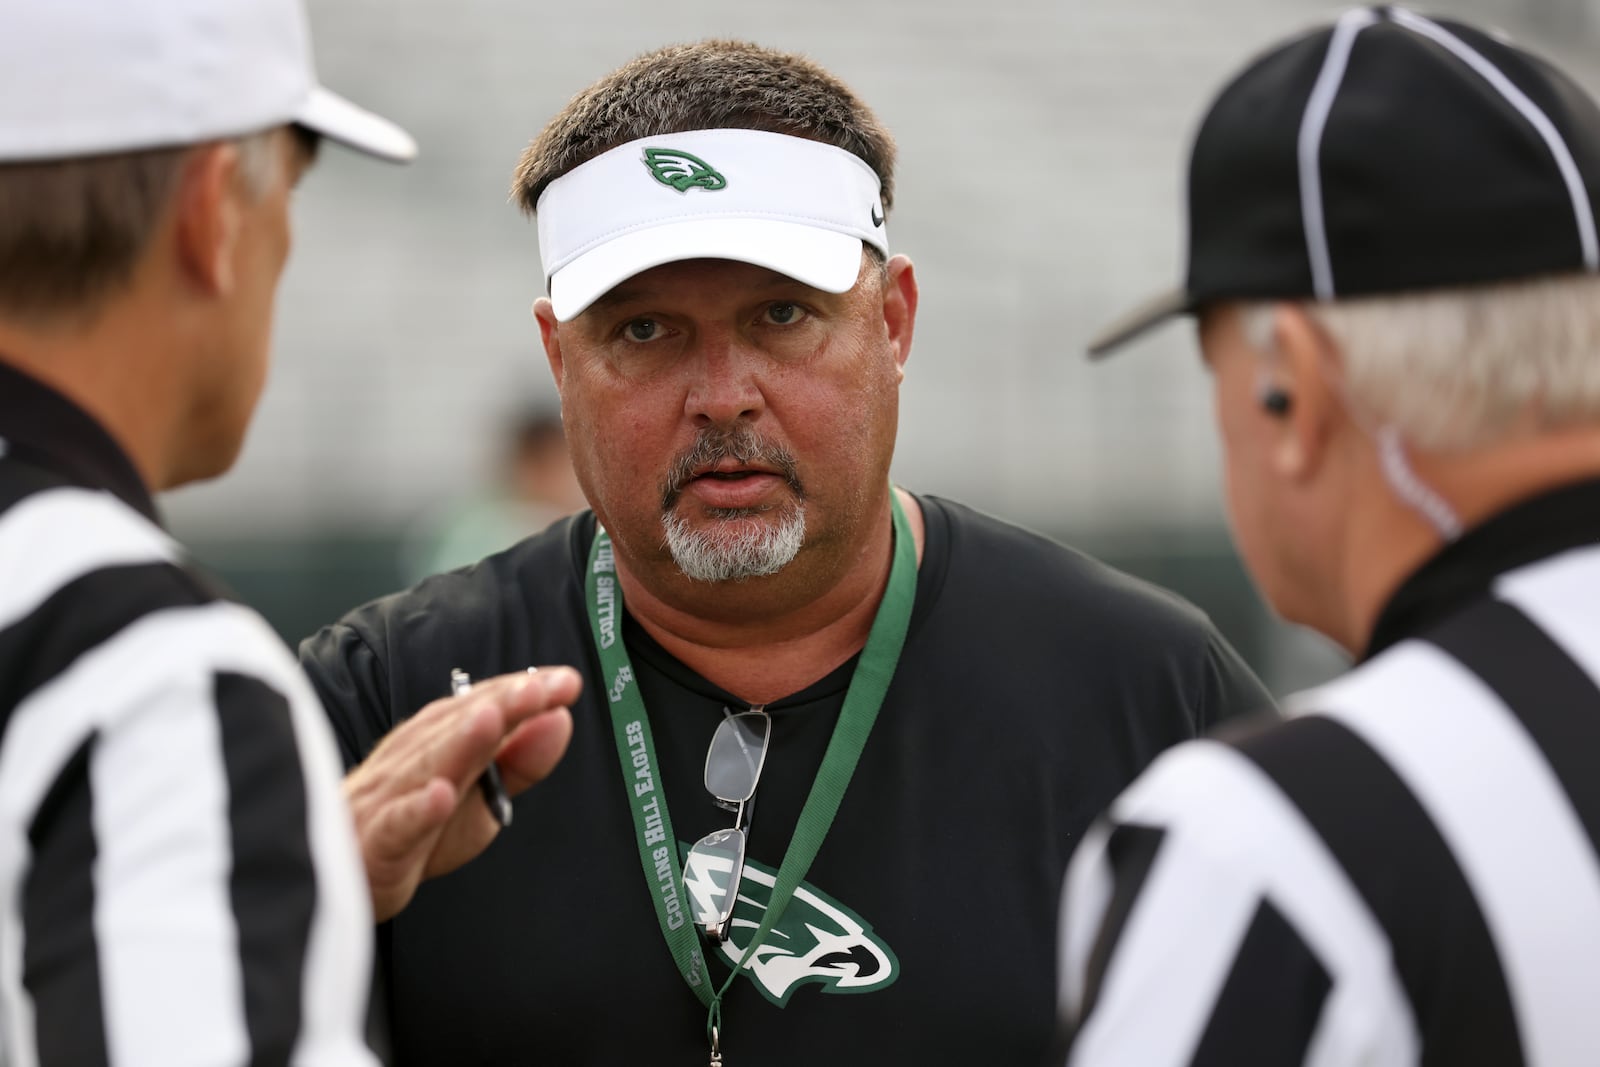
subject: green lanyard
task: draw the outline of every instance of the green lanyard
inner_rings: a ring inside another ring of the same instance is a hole
[[[636,831],[642,866],[664,938],[683,977],[709,1011],[708,1032],[720,1025],[720,1002],[732,982],[779,919],[818,852],[845,793],[896,668],[911,616],[916,584],[916,552],[908,521],[891,485],[894,549],[888,585],[846,693],[843,708],[779,869],[764,916],[739,963],[719,989],[711,990],[697,931],[683,903],[681,868],[647,715],[621,635],[622,599],[610,536],[597,525],[586,577],[586,600],[613,721],[615,739]]]

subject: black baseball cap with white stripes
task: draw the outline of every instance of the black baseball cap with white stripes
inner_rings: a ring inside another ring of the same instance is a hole
[[[1288,41],[1255,60],[1219,94],[1197,133],[1190,160],[1188,270],[1184,287],[1149,301],[1100,332],[1088,348],[1096,358],[1170,317],[1195,311],[1213,302],[1243,299],[1334,299],[1480,284],[1598,269],[1595,204],[1600,198],[1600,110],[1588,93],[1547,61],[1493,34],[1389,5],[1348,11],[1333,24]]]

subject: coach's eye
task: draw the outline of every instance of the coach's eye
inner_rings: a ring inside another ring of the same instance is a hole
[[[801,321],[806,317],[807,313],[802,307],[794,303],[779,302],[769,305],[764,313],[764,317],[767,322],[777,325],[790,325]]]
[[[636,319],[629,322],[624,326],[623,334],[629,341],[644,343],[655,339],[660,335],[661,325],[652,319]]]

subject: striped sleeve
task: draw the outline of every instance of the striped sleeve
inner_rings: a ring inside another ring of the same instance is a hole
[[[166,535],[105,494],[57,488],[36,494],[0,514],[0,896],[0,1028],[11,1067],[39,1064],[372,1064],[362,1039],[371,933],[367,898],[339,785],[337,756],[314,698],[286,649],[254,613],[212,594],[181,562]]]
[[[1413,1064],[1418,1043],[1408,1004],[1394,973],[1383,931],[1312,827],[1253,760],[1226,744],[1206,741],[1179,746],[1159,759],[1084,840],[1069,869],[1062,921],[1062,1016],[1070,1036],[1069,1064],[1153,1067],[1266,1063]]]
[[[1074,1064],[1433,1063],[1555,1064],[1589,1062],[1600,1033],[1600,789],[1591,768],[1600,744],[1600,628],[1593,625],[1593,590],[1600,586],[1600,549],[1515,571],[1497,584],[1496,595],[1460,610],[1422,638],[1402,643],[1351,674],[1292,702],[1289,722],[1225,743],[1210,740],[1173,749],[1123,795],[1085,841],[1069,870],[1062,923],[1062,1010]]]

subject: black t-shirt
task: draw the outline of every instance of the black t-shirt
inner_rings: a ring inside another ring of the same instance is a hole
[[[922,496],[927,534],[909,634],[890,689],[831,830],[751,976],[735,981],[723,1005],[723,1051],[729,1065],[1037,1062],[1054,1029],[1056,912],[1067,856],[1092,819],[1158,752],[1231,716],[1270,708],[1270,697],[1199,611],[1181,600],[1053,542],[946,500]],[[706,1012],[678,972],[664,941],[641,862],[582,593],[594,518],[586,512],[487,560],[361,608],[303,643],[301,658],[327,705],[348,763],[357,762],[395,722],[447,692],[451,667],[481,678],[537,664],[573,663],[586,677],[569,752],[548,780],[517,798],[514,822],[477,861],[422,886],[411,906],[380,930],[380,972],[397,1064],[693,1064],[707,1061]],[[732,821],[702,787],[706,747],[719,720],[747,706],[688,670],[626,618],[623,632],[654,733],[657,775],[681,848]],[[802,691],[767,705],[774,727],[754,808],[739,919],[759,916],[841,708],[854,660]],[[717,985],[727,973],[726,957],[708,952]]]

